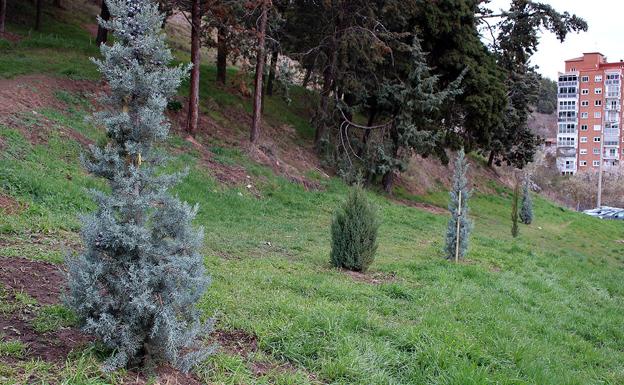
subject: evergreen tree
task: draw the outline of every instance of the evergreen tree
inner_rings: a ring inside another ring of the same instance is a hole
[[[468,249],[469,237],[472,227],[472,223],[468,217],[468,202],[470,193],[468,190],[468,183],[466,175],[468,167],[463,149],[458,152],[455,162],[453,181],[448,208],[451,214],[447,229],[446,238],[445,254],[447,259],[463,259]]]
[[[209,331],[210,324],[200,323],[195,304],[204,292],[209,282],[204,270],[202,257],[198,251],[202,243],[203,230],[196,231],[191,224],[197,210],[166,192],[182,175],[164,175],[157,170],[164,160],[153,152],[154,145],[166,138],[169,128],[163,113],[168,99],[175,94],[181,80],[188,73],[188,66],[168,67],[172,57],[161,32],[162,18],[155,3],[150,0],[106,0],[112,18],[108,21],[99,20],[116,37],[113,46],[101,45],[102,60],[93,60],[110,86],[110,94],[102,96],[102,103],[108,108],[94,117],[106,128],[108,141],[104,147],[91,147],[91,153],[83,158],[86,169],[94,175],[107,180],[112,193],[92,192],[99,207],[94,213],[84,216],[82,234],[85,250],[82,255],[68,259],[69,283],[68,303],[77,313],[84,331],[94,335],[113,351],[104,368],[110,370],[129,365],[150,367],[161,361],[168,361],[185,371],[209,352],[198,345],[197,338]]]
[[[519,185],[516,180],[513,192],[512,201],[512,205],[511,216],[512,224],[511,233],[513,237],[517,237],[519,235],[518,220],[518,214],[519,192]]]
[[[372,174],[382,175],[382,184],[385,191],[390,192],[392,187],[395,171],[403,171],[410,156],[415,153],[425,156],[435,154],[442,158],[446,156],[443,149],[446,135],[439,111],[442,105],[461,93],[459,85],[462,80],[461,76],[451,83],[444,89],[440,89],[438,82],[439,78],[431,73],[418,39],[415,37],[409,51],[411,56],[410,69],[406,79],[389,79],[382,86],[379,96],[379,108],[391,117],[391,121],[378,142],[371,146],[373,151]]]
[[[528,127],[527,123],[531,108],[537,104],[539,91],[539,76],[529,62],[532,55],[536,52],[540,36],[544,30],[554,33],[562,43],[569,32],[587,31],[587,22],[575,15],[571,15],[567,12],[559,13],[550,5],[529,0],[512,0],[508,10],[495,15],[491,10],[482,8],[480,19],[487,25],[487,18],[501,18],[496,26],[497,35],[490,29],[493,39],[492,48],[498,59],[498,65],[505,72],[509,98],[504,120],[492,133],[492,142],[490,146],[489,165],[505,163],[520,168],[532,161],[540,140]],[[480,2],[481,7],[489,2]]]
[[[332,239],[331,262],[333,266],[355,271],[366,271],[373,261],[377,248],[377,234],[379,225],[374,207],[367,201],[365,191],[358,185],[351,191],[347,200],[343,206],[336,211],[331,227]]]
[[[522,222],[527,225],[531,224],[533,219],[533,208],[532,199],[530,193],[530,179],[528,175],[524,178],[523,184],[522,201],[520,213],[520,218]]]
[[[416,1],[416,6],[409,7],[404,0],[395,0],[403,12],[398,12],[396,18],[403,18],[406,12],[414,12],[424,52],[428,52],[427,58],[428,63],[440,77],[442,87],[453,81],[466,69],[465,75],[461,85],[463,92],[455,98],[454,102],[445,104],[442,108],[446,121],[451,122],[455,130],[450,130],[448,135],[449,147],[456,150],[462,144],[466,151],[477,150],[488,151],[492,134],[504,119],[504,114],[507,103],[507,90],[505,84],[505,74],[497,65],[495,55],[489,52],[478,30],[480,21],[477,15],[481,0],[456,0]]]
[[[553,114],[557,109],[557,95],[558,87],[556,82],[548,78],[541,77],[540,80],[538,101],[536,106],[537,112],[545,114]]]

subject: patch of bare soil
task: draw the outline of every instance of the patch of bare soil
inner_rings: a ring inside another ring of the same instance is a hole
[[[396,281],[396,273],[385,273],[381,272],[365,273],[346,270],[342,268],[342,272],[346,275],[350,277],[355,281],[360,282],[376,285],[386,283],[388,283]]]
[[[4,39],[13,43],[19,42],[22,38],[22,37],[16,34],[10,32],[6,32],[6,30],[4,33],[0,33],[0,39]]]
[[[157,368],[156,367],[155,374],[157,378],[155,381],[144,374],[129,371],[125,377],[122,384],[125,385],[200,385],[204,384],[191,374],[185,374],[168,365],[164,365]]]
[[[65,279],[63,271],[58,266],[51,263],[27,260],[22,258],[12,258],[0,257],[0,281],[5,288],[19,292],[23,292],[36,299],[39,303],[44,305],[58,303],[60,295],[65,287]]]
[[[256,336],[240,329],[236,329],[232,330],[215,330],[211,335],[211,339],[218,344],[220,349],[230,354],[235,354],[240,356],[246,358],[258,350],[258,344]]]
[[[250,178],[244,167],[237,165],[229,165],[223,164],[215,160],[212,152],[194,138],[189,136],[185,139],[201,154],[201,159],[213,173],[218,181],[231,186],[245,183]]]
[[[78,81],[69,79],[52,77],[41,75],[30,75],[9,79],[0,79],[0,122],[21,132],[31,143],[36,144],[46,143],[49,137],[50,132],[57,131],[63,136],[74,140],[85,146],[93,143],[92,141],[73,129],[62,126],[37,113],[36,110],[45,107],[50,107],[62,111],[67,110],[68,106],[54,95],[55,91],[61,90],[81,95],[85,98],[92,99],[96,89],[95,83],[88,81]],[[29,124],[24,124],[25,114],[29,120]]]
[[[30,323],[32,316],[27,313],[16,314],[16,313],[5,315],[0,313],[0,331],[6,340],[18,340],[25,344],[27,348],[26,353],[22,359],[28,360],[35,358],[54,363],[63,363],[66,359],[67,355],[73,350],[89,343],[93,339],[74,328],[62,328],[56,331],[44,333],[39,333],[34,330]]]
[[[396,184],[405,188],[410,194],[417,195],[423,195],[433,191],[448,190],[451,186],[453,171],[452,161],[447,165],[442,164],[437,158],[433,157],[424,158],[420,156],[416,155],[411,158],[406,171],[396,177]],[[472,189],[483,193],[492,194],[497,193],[491,186],[490,181],[495,181],[504,185],[513,186],[514,180],[513,168],[503,165],[504,166],[489,167],[469,157],[467,157],[469,166],[468,177],[469,182]],[[455,153],[449,153],[450,158],[454,159]]]
[[[18,214],[22,211],[28,207],[21,204],[11,197],[7,195],[0,193],[0,213],[7,215],[14,215]]]
[[[64,103],[54,96],[54,92],[60,90],[75,93],[94,93],[96,86],[94,82],[83,80],[74,80],[66,78],[54,77],[42,75],[29,75],[8,79],[0,79],[0,116],[22,112],[35,110],[44,107],[53,107],[62,110],[67,107]]]
[[[246,172],[242,169],[237,169],[210,161],[212,157],[210,152],[205,145],[216,140],[220,143],[242,150],[254,161],[271,168],[275,173],[303,186],[308,190],[316,190],[320,188],[319,183],[306,177],[305,173],[309,171],[315,171],[323,177],[329,177],[322,169],[319,161],[311,146],[294,145],[297,141],[297,135],[294,129],[286,124],[278,127],[273,126],[266,121],[262,121],[262,130],[260,139],[255,146],[249,145],[247,131],[243,132],[232,127],[226,127],[205,114],[200,114],[199,121],[199,131],[193,140],[195,148],[199,150],[208,166],[219,180],[232,185],[249,184]],[[231,108],[225,108],[220,111],[234,125],[247,127],[251,126],[251,116],[247,113]],[[187,102],[182,100],[183,109],[176,113],[169,114],[174,129],[179,135],[184,136],[184,127],[186,126]]]

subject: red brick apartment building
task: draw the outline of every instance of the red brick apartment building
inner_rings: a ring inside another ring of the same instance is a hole
[[[572,59],[565,61],[565,73],[559,73],[558,82],[558,100],[557,167],[564,175],[599,168],[602,159],[604,169],[617,165],[624,150],[623,139],[620,129],[622,114],[621,108],[622,80],[622,72],[624,68],[624,61],[609,63],[603,54],[595,53],[584,53],[582,57]]]

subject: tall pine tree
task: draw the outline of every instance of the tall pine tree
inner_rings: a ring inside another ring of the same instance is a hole
[[[110,93],[102,97],[102,104],[108,108],[94,116],[106,129],[108,140],[105,146],[91,148],[91,153],[83,159],[87,171],[108,181],[111,193],[93,191],[99,209],[84,217],[82,234],[85,250],[83,254],[68,260],[69,290],[68,303],[76,311],[84,331],[94,335],[113,351],[112,355],[105,363],[106,370],[127,366],[151,366],[166,360],[185,371],[209,352],[197,344],[196,339],[209,330],[209,325],[200,323],[195,305],[209,283],[199,251],[204,231],[194,229],[191,224],[197,209],[170,195],[167,190],[180,179],[181,175],[164,175],[157,170],[164,160],[152,151],[155,144],[164,140],[169,132],[163,111],[189,69],[185,66],[167,67],[172,58],[161,31],[162,18],[155,3],[150,0],[106,0],[112,20],[99,22],[115,35],[113,46],[101,45],[102,59],[94,61],[110,87]]]
[[[447,227],[445,253],[447,259],[454,260],[463,259],[467,251],[468,247],[469,236],[472,228],[472,223],[468,217],[468,202],[470,193],[468,190],[468,183],[466,175],[468,167],[463,149],[458,152],[455,163],[452,188],[450,192],[450,199],[448,207],[451,214]]]

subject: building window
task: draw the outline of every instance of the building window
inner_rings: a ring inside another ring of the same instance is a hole
[[[579,164],[581,166],[585,166],[587,165],[587,161],[580,161]]]
[[[595,82],[602,82],[602,75],[596,75],[595,78]]]
[[[595,94],[602,94],[602,88],[595,88]]]
[[[594,111],[594,118],[601,118],[601,113],[600,111],[596,111],[595,113]]]
[[[583,143],[587,143],[587,137],[580,137],[580,142]]]
[[[585,119],[588,118],[588,112],[582,112],[581,114],[581,118]]]
[[[581,101],[581,106],[583,106],[584,107],[589,105],[589,101],[585,100]]]
[[[592,163],[594,167],[596,167],[600,166],[600,161],[594,160]]]
[[[602,100],[595,100],[595,101],[594,105],[597,106],[601,106],[602,104]]]
[[[588,95],[589,93],[589,89],[582,89],[581,92],[582,95]]]
[[[601,137],[597,136],[599,137],[593,137],[593,142],[599,142],[601,141]]]
[[[593,154],[595,155],[599,155],[600,153],[600,149],[598,148],[594,148],[592,151]]]
[[[582,155],[586,155],[587,153],[587,149],[580,149],[580,154]]]
[[[600,131],[601,129],[601,125],[594,125],[593,128],[594,131]]]
[[[563,101],[559,101],[559,110],[561,111],[576,110],[576,101],[574,100],[561,100]]]
[[[581,79],[582,82],[588,82],[589,80],[589,76],[582,76]]]
[[[559,123],[558,126],[558,132],[559,134],[572,133],[576,133],[576,123]]]
[[[587,131],[588,129],[588,125],[581,125],[581,131]]]

